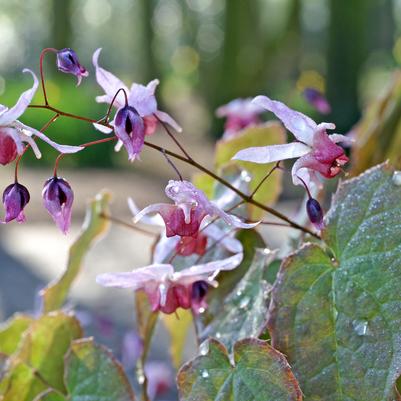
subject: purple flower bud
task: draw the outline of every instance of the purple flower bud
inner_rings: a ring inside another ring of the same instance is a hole
[[[87,70],[80,64],[77,56],[74,50],[69,48],[65,48],[57,51],[57,66],[60,71],[66,73],[72,74],[76,76],[78,80],[77,86],[81,84],[82,77],[87,77],[89,74]]]
[[[205,300],[208,290],[209,286],[207,282],[202,280],[193,283],[191,291],[191,303],[192,309],[195,313],[199,313],[203,310],[207,308],[207,304]]]
[[[115,131],[116,135],[122,142],[128,153],[129,159],[130,161],[134,161],[143,148],[145,135],[145,127],[143,119],[133,107],[126,106],[119,109],[116,114],[114,121]]]
[[[307,213],[311,222],[320,230],[324,227],[323,220],[323,212],[321,207],[319,203],[316,199],[312,198],[309,198],[306,204]]]
[[[46,181],[43,190],[42,195],[44,203],[44,206],[48,211],[57,225],[64,234],[66,234],[70,226],[71,222],[72,204],[73,204],[74,195],[70,185],[64,179],[57,177],[53,177]]]
[[[303,93],[303,94],[305,98],[316,110],[322,114],[329,114],[331,111],[331,107],[328,101],[323,95],[323,94],[316,89],[312,88],[306,88]]]
[[[30,195],[28,189],[24,186],[16,182],[16,183],[10,185],[4,190],[3,195],[3,203],[5,207],[6,211],[5,222],[7,223],[15,219],[21,223],[25,221],[25,216],[23,210],[28,203],[30,199]]]

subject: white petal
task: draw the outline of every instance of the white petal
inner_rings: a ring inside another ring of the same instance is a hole
[[[328,137],[335,143],[342,142],[346,144],[350,144],[355,143],[355,139],[351,137],[345,135],[337,134],[332,134]]]
[[[10,124],[20,117],[25,111],[28,106],[32,100],[38,87],[38,80],[36,76],[32,71],[28,69],[23,70],[24,73],[28,72],[32,75],[34,82],[33,86],[29,89],[22,93],[20,97],[15,106],[2,113],[0,116],[0,125],[5,126]]]
[[[134,223],[136,223],[144,217],[145,215],[153,213],[159,213],[161,209],[167,206],[167,207],[171,207],[171,205],[170,204],[160,203],[156,203],[158,204],[153,204],[146,207],[136,214],[134,218]]]
[[[101,132],[105,134],[109,134],[113,132],[113,129],[106,126],[102,124],[94,123],[93,124],[94,128]]]
[[[253,103],[274,113],[282,122],[287,129],[294,134],[297,139],[311,146],[313,142],[313,135],[317,127],[316,123],[311,119],[302,113],[292,110],[283,103],[278,101],[274,101],[265,96],[258,96],[254,98]]]
[[[96,70],[96,79],[98,83],[103,89],[108,98],[103,97],[98,97],[95,99],[99,102],[104,101],[110,103],[112,99],[120,88],[124,89],[128,95],[129,91],[126,85],[118,78],[115,75],[99,66],[98,61],[99,56],[102,49],[100,48],[94,52],[92,60]],[[125,103],[125,99],[124,94],[120,92],[117,97],[115,101],[114,105],[118,108],[122,107]]]
[[[300,157],[310,152],[311,148],[306,145],[299,142],[294,142],[287,144],[275,145],[260,147],[253,147],[241,150],[231,159],[246,161],[263,164],[283,160]]]
[[[182,129],[172,117],[168,114],[162,111],[157,110],[154,114],[162,121],[170,125],[174,130],[178,132],[182,132]]]
[[[162,217],[160,215],[156,215],[151,217],[145,216],[144,216],[140,219],[143,221],[141,222],[146,224],[151,225],[158,227],[165,227]],[[138,214],[139,214],[140,210],[132,198],[128,198],[128,206],[131,212],[134,217]]]

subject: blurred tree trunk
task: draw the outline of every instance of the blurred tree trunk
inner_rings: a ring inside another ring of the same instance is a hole
[[[368,51],[368,31],[372,29],[376,31],[377,27],[371,27],[369,23],[369,10],[374,0],[330,0],[330,17],[329,38],[327,59],[328,65],[327,94],[333,108],[332,119],[337,125],[339,131],[347,131],[357,121],[360,116],[358,104],[358,80],[362,65],[366,59]]]
[[[141,63],[143,66],[143,81],[147,82],[159,76],[158,71],[156,65],[157,65],[152,48],[154,41],[154,33],[152,25],[153,14],[154,10],[154,0],[140,0],[141,4],[142,20],[142,31],[143,55],[143,59]]]
[[[52,42],[50,46],[59,49],[73,46],[72,41],[71,16],[71,10],[72,0],[55,0],[51,2],[51,3],[53,17],[52,34],[51,38]]]

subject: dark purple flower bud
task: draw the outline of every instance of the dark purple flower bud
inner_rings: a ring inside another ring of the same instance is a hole
[[[331,107],[327,99],[325,98],[323,94],[316,89],[312,88],[306,88],[303,92],[303,94],[305,98],[316,110],[322,114],[329,114],[331,111]]]
[[[312,198],[309,198],[306,204],[307,213],[311,222],[320,230],[324,227],[323,220],[323,212],[321,207],[319,203],[316,199]]]
[[[130,161],[134,161],[143,148],[145,135],[145,127],[143,119],[133,107],[126,106],[119,109],[116,114],[114,121],[115,131],[116,135],[122,142],[128,153],[129,159]]]
[[[64,179],[57,177],[53,177],[46,181],[43,190],[42,195],[45,207],[48,211],[57,225],[64,234],[66,234],[70,226],[71,222],[72,204],[73,204],[74,195],[70,185]]]
[[[193,283],[191,293],[191,306],[193,310],[195,313],[199,313],[206,309],[207,308],[207,304],[205,300],[205,298],[207,294],[209,286],[207,282],[205,281],[200,280]]]
[[[66,73],[72,74],[76,76],[78,80],[77,86],[81,84],[82,77],[87,77],[89,74],[87,70],[80,64],[77,56],[74,50],[69,48],[65,48],[57,51],[57,66],[60,71]]]
[[[3,195],[3,203],[6,209],[5,222],[7,223],[15,219],[21,223],[25,221],[25,216],[23,210],[28,203],[30,199],[30,195],[28,189],[24,186],[18,183],[15,183],[10,185],[4,190]]]

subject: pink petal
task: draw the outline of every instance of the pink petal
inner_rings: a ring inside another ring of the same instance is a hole
[[[15,106],[8,110],[3,112],[0,116],[0,125],[3,126],[9,125],[22,115],[32,100],[38,87],[38,79],[32,71],[28,69],[23,70],[24,73],[28,72],[32,75],[34,82],[32,88],[25,91],[21,95]]]
[[[110,72],[104,69],[99,66],[98,61],[99,56],[102,49],[98,48],[93,55],[93,64],[96,70],[96,77],[98,84],[102,87],[105,92],[106,96],[101,96],[96,98],[96,102],[102,102],[111,103],[112,99],[120,88],[124,89],[128,95],[129,91],[127,86],[118,78]],[[118,108],[122,107],[125,103],[124,94],[120,92],[115,100],[114,105]]]
[[[174,130],[178,132],[182,132],[182,129],[172,117],[168,114],[162,111],[157,110],[155,113],[156,116],[162,121],[166,123],[171,126]]]
[[[293,142],[288,144],[275,145],[260,147],[252,147],[244,149],[235,154],[232,159],[246,161],[263,164],[277,161],[300,157],[310,152],[311,148],[304,144],[299,142]]]
[[[294,135],[298,140],[310,145],[312,144],[313,136],[317,126],[314,121],[302,113],[292,110],[283,103],[278,101],[274,101],[265,96],[256,96],[253,101],[256,104],[274,113],[282,122],[287,129],[294,134]]]

